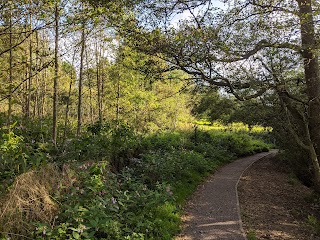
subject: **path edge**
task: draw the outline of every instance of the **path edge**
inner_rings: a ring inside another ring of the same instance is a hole
[[[241,212],[239,199],[238,190],[238,185],[243,175],[246,171],[247,170],[256,162],[265,158],[273,154],[277,154],[278,152],[278,150],[276,149],[272,149],[264,156],[255,160],[246,167],[242,172],[235,186],[236,194],[236,202],[238,214],[240,230],[242,235],[244,239],[244,240],[248,240],[247,237],[246,233],[244,232],[242,219],[241,216]]]

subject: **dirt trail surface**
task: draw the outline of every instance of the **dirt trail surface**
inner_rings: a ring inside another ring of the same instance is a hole
[[[194,195],[188,203],[185,209],[185,214],[183,218],[184,225],[182,234],[177,237],[176,240],[244,240],[246,239],[242,229],[242,225],[240,217],[239,204],[237,192],[237,185],[240,177],[245,170],[254,162],[268,155],[275,154],[275,150],[267,153],[261,153],[251,156],[239,159],[221,168],[205,183],[198,188]]]
[[[314,216],[320,219],[320,207],[319,200],[316,198],[311,189],[303,185],[296,179],[286,171],[286,167],[279,164],[279,158],[267,158],[260,161],[255,162],[242,176],[238,186],[238,191],[242,216],[243,226],[244,230],[253,237],[251,239],[290,240],[319,240],[320,237],[308,223],[308,216]]]

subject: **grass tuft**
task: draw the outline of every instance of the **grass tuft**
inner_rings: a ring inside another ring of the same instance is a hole
[[[21,236],[27,235],[33,230],[33,226],[32,222],[39,221],[48,223],[53,221],[58,212],[58,205],[51,197],[50,193],[60,185],[68,186],[72,185],[72,180],[66,170],[63,172],[53,165],[48,165],[37,171],[33,170],[22,174],[17,177],[7,193],[0,201],[0,231],[12,239],[21,239]]]

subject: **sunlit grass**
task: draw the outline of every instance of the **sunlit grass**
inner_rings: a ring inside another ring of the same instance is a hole
[[[212,122],[212,123],[208,121],[204,120],[199,120],[194,122],[199,129],[204,130],[210,130],[223,131],[242,132],[252,132],[257,133],[268,132],[272,132],[272,128],[270,127],[264,127],[257,125],[249,127],[249,125],[241,122],[237,122],[229,124],[224,124],[218,121]]]

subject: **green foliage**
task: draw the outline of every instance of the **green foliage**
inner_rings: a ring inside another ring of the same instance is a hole
[[[172,232],[177,230],[179,218],[176,213],[176,209],[172,203],[172,197],[167,193],[165,184],[156,184],[152,190],[140,181],[129,171],[124,171],[122,174],[116,175],[107,170],[104,163],[95,164],[85,163],[78,166],[78,168],[81,172],[77,183],[68,194],[56,197],[62,205],[61,213],[57,219],[54,226],[50,227],[41,223],[36,224],[37,228],[33,235],[37,239],[145,239],[168,239]]]
[[[248,240],[256,240],[259,238],[256,237],[256,233],[252,230],[250,230],[247,234],[247,236]]]
[[[215,131],[209,132],[203,132],[199,131],[194,133],[194,140],[197,146],[201,144],[200,148],[203,147],[202,142],[209,145],[204,147],[216,146],[218,149],[226,151],[230,153],[234,154],[234,156],[244,156],[269,150],[270,146],[262,141],[263,140],[254,139],[249,135],[245,133],[220,132]]]
[[[164,132],[160,132],[144,137],[141,144],[144,151],[150,150],[157,151],[155,150],[163,151],[167,151],[175,149],[182,149],[184,146],[184,144],[187,140],[187,135],[179,132],[174,132],[166,131]]]
[[[227,150],[231,151],[231,152],[235,153],[236,156],[242,156],[249,155],[260,152],[269,150],[268,149],[268,145],[258,140],[253,140],[249,135],[243,134],[225,134],[227,135],[222,135],[221,140],[222,140],[221,145],[226,146]]]
[[[143,177],[147,183],[152,185],[158,182],[167,182],[173,184],[178,181],[185,181],[189,179],[192,181],[193,174],[202,174],[212,169],[207,160],[200,154],[196,152],[190,151],[182,151],[172,150],[172,151],[164,153],[160,151],[150,153],[145,155],[136,169],[137,173]]]
[[[88,134],[64,143],[63,150],[59,150],[64,153],[57,156],[57,161],[63,162],[75,160],[80,161],[93,160],[97,161],[108,160],[113,171],[118,172],[123,168],[129,164],[129,160],[137,155],[139,150],[141,136],[138,135],[128,124],[120,122],[113,122],[102,124],[98,122],[88,126]]]
[[[10,179],[14,175],[21,173],[31,168],[36,168],[47,161],[48,156],[38,147],[25,141],[25,138],[14,133],[14,128],[16,123],[8,128],[5,127],[1,129],[2,134],[2,138],[0,140],[0,179],[6,178]]]
[[[267,145],[243,133],[237,133],[195,130],[191,132],[172,132],[168,131],[145,135],[140,134],[132,130],[127,124],[116,122],[102,124],[98,122],[89,126],[87,134],[79,138],[66,141],[63,149],[56,151],[51,151],[49,146],[44,146],[40,149],[42,153],[52,154],[52,159],[60,162],[62,166],[69,165],[75,174],[73,186],[68,189],[59,187],[51,194],[60,207],[58,216],[50,223],[39,222],[34,224],[35,229],[32,234],[33,239],[143,239],[170,239],[179,232],[180,216],[180,209],[186,199],[204,178],[210,174],[219,166],[232,160],[236,157],[266,150]],[[24,138],[11,133],[2,144],[2,149],[9,149],[12,156],[21,154],[16,146],[23,143]],[[32,148],[33,155],[38,148]],[[34,146],[43,146],[39,143],[35,143]]]
[[[201,94],[199,94],[200,99],[198,103],[194,106],[192,110],[193,114],[197,115],[203,118],[208,118],[212,121],[219,120],[225,122],[229,122],[230,117],[237,107],[236,101],[232,98],[223,97],[219,95],[217,89],[211,89],[210,87],[210,89]]]
[[[320,234],[320,220],[316,217],[312,215],[309,215],[308,218],[308,224],[313,230],[317,235]]]
[[[253,126],[258,125],[266,127],[272,126],[276,120],[278,113],[277,105],[273,105],[277,103],[274,96],[265,97],[264,101],[261,101],[261,99],[255,99],[244,101],[239,101],[233,97],[221,95],[216,89],[210,89],[204,89],[204,92],[196,96],[199,98],[198,103],[194,106],[192,110],[193,114],[200,116],[201,118],[208,119],[212,122],[217,121],[225,123],[230,123],[241,122],[248,125],[250,129]]]

